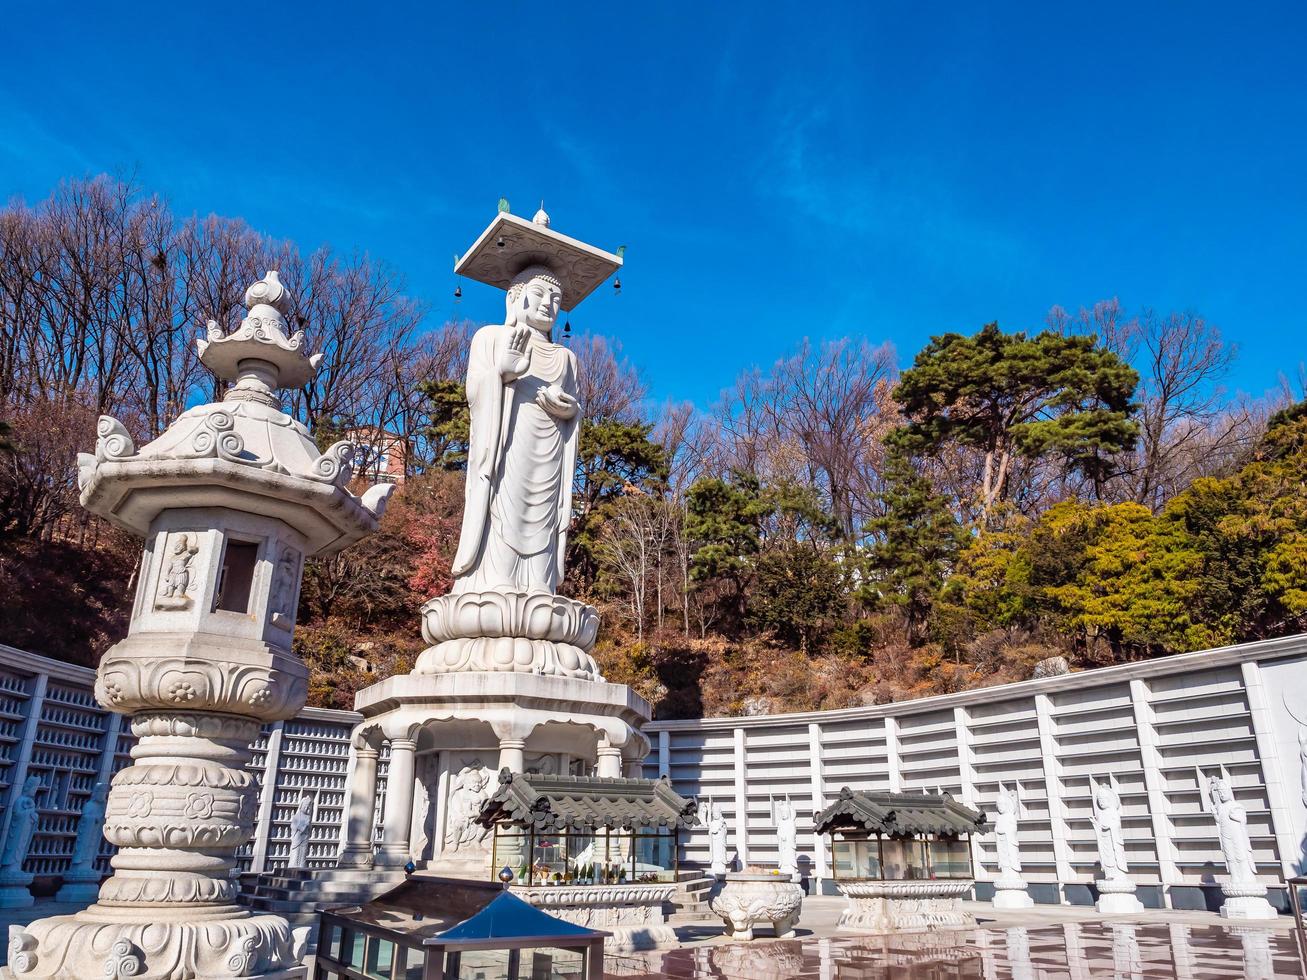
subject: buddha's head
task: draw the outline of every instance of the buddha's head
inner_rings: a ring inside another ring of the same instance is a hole
[[[1116,794],[1109,786],[1099,786],[1097,792],[1096,797],[1099,808],[1104,809],[1110,809],[1115,807],[1118,802]]]
[[[526,325],[547,337],[551,334],[559,311],[562,297],[562,283],[559,275],[543,265],[532,265],[515,276],[508,290],[506,300],[507,326]]]
[[[1001,792],[996,799],[996,807],[999,813],[1006,814],[1013,812],[1014,808],[1012,797],[1006,792]]]

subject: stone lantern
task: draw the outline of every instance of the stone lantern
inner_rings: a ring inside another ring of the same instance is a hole
[[[201,405],[184,412],[160,437],[138,450],[119,421],[101,416],[95,453],[79,455],[81,502],[87,509],[146,539],[127,637],[104,654],[97,675],[96,698],[108,709],[131,716],[133,764],[114,777],[105,813],[104,836],[119,849],[96,903],[82,912],[11,928],[7,978],[165,977],[299,977],[304,943],[280,916],[254,913],[238,904],[234,853],[256,826],[257,788],[245,765],[262,724],[295,716],[306,700],[308,671],[290,649],[304,558],[338,551],[375,530],[392,486],[374,486],[360,497],[348,490],[354,445],[341,441],[320,454],[306,427],[282,410],[278,389],[301,387],[311,379],[321,356],[307,356],[302,331],[289,332],[285,316],[291,297],[271,271],[244,294],[248,315],[230,335],[211,321],[199,347],[201,363],[230,385],[222,402]]]

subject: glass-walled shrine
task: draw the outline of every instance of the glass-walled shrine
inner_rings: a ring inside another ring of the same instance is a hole
[[[970,835],[987,829],[984,815],[962,804],[947,794],[911,794],[880,792],[855,792],[845,787],[837,800],[814,819],[816,832],[830,835],[833,877],[838,881],[897,881],[901,880],[974,879]]]
[[[676,794],[666,779],[657,780],[503,773],[498,791],[485,803],[479,820],[493,832],[493,872],[508,868],[520,886],[647,884],[676,882],[680,832],[697,824],[695,803]]]

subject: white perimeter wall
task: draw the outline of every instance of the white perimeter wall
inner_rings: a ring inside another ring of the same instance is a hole
[[[947,791],[990,813],[1000,783],[1019,782],[1026,808],[1020,834],[1026,875],[1041,901],[1084,900],[1097,868],[1090,818],[1088,777],[1114,773],[1122,788],[1131,875],[1160,902],[1194,905],[1195,887],[1220,881],[1223,870],[1213,822],[1201,809],[1195,765],[1213,770],[1224,764],[1249,815],[1249,827],[1260,870],[1268,885],[1307,867],[1307,791],[1296,717],[1307,721],[1307,636],[1296,636],[1053,678],[875,707],[770,716],[655,722],[645,728],[654,745],[643,771],[650,778],[667,772],[678,792],[720,803],[746,863],[776,863],[776,838],[768,820],[769,794],[789,796],[799,814],[801,864],[810,878],[826,878],[825,846],[808,829],[810,817],[843,787]],[[76,835],[77,816],[94,783],[126,765],[133,739],[120,717],[101,710],[92,697],[93,672],[0,645],[0,832],[16,793],[29,773],[42,778],[41,817],[25,870],[53,876],[66,869]],[[362,718],[353,712],[308,709],[297,719],[265,727],[250,765],[261,785],[258,830],[240,852],[243,871],[284,866],[291,814],[304,790],[318,794],[309,865],[330,868],[339,844],[349,768],[349,733]],[[977,876],[982,883],[997,874],[991,840],[976,841]],[[686,840],[682,860],[707,864],[707,837],[697,830]],[[384,801],[387,752],[384,747],[379,767],[378,816]]]
[[[857,789],[944,790],[991,814],[999,785],[1019,782],[1025,806],[1020,836],[1026,876],[1040,901],[1086,901],[1098,868],[1090,816],[1089,777],[1115,774],[1122,791],[1130,871],[1155,904],[1200,905],[1203,886],[1222,881],[1224,872],[1213,820],[1202,810],[1195,765],[1215,773],[1223,764],[1249,816],[1249,829],[1260,873],[1269,885],[1297,873],[1307,851],[1307,774],[1300,759],[1298,717],[1307,721],[1307,637],[1298,636],[945,696],[839,711],[651,723],[645,728],[655,746],[645,765],[646,777],[668,774],[678,792],[719,802],[736,834],[735,845],[746,862],[774,866],[778,856],[767,814],[769,794],[788,794],[800,815],[800,849],[812,878],[828,875],[823,843],[804,825],[846,785]],[[991,838],[982,838],[974,846],[979,881],[997,877]],[[707,839],[701,830],[690,834],[684,859],[707,864]]]

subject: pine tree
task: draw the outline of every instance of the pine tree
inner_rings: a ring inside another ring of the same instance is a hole
[[[1067,336],[1047,330],[1029,339],[1024,333],[1004,334],[993,322],[971,337],[951,333],[933,338],[904,373],[893,395],[909,421],[899,431],[900,446],[914,454],[931,454],[950,441],[983,452],[983,471],[978,497],[981,516],[987,518],[995,506],[1007,497],[1012,466],[1016,459],[1056,455],[1099,486],[1114,470],[1113,455],[1133,446],[1137,434],[1132,397],[1139,375],[1114,353],[1099,346],[1093,336]]]
[[[905,451],[894,446],[887,456],[884,474],[886,485],[878,497],[883,514],[869,522],[868,530],[876,539],[869,553],[868,566],[873,576],[864,592],[873,603],[892,603],[903,607],[910,642],[919,639],[931,610],[966,536],[945,499],[936,492],[928,479],[919,473]]]

